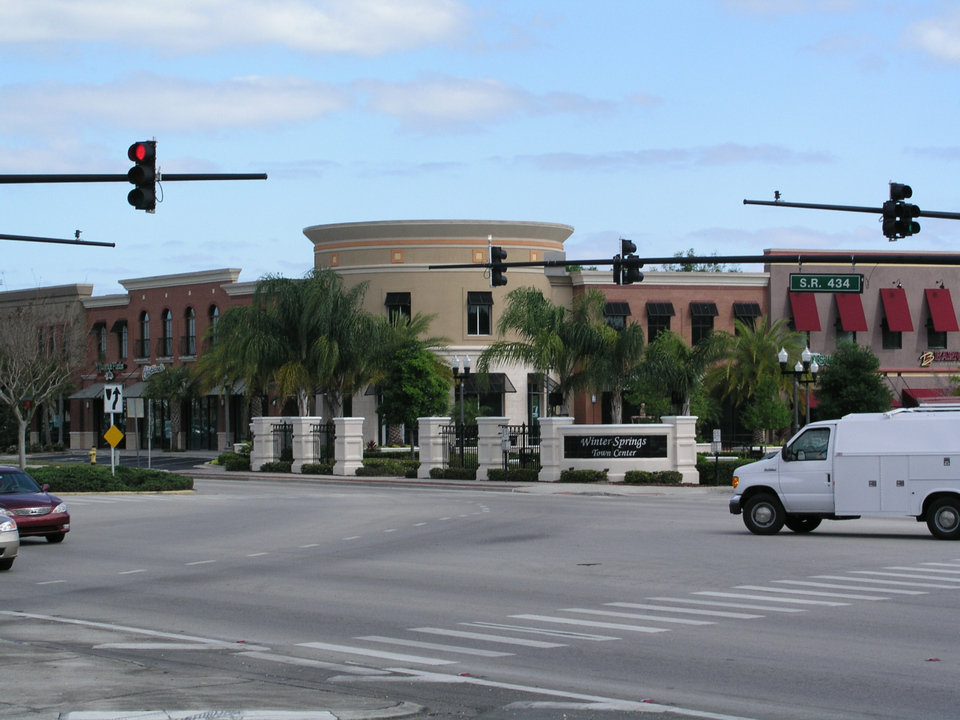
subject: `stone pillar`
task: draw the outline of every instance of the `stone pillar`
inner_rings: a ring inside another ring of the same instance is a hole
[[[274,455],[274,445],[271,430],[272,425],[283,420],[277,417],[253,417],[250,422],[250,428],[253,439],[250,459],[252,471],[258,471],[263,464],[279,459]]]
[[[697,416],[668,416],[661,418],[661,422],[673,426],[672,439],[673,446],[671,450],[675,459],[674,468],[682,474],[684,483],[700,484],[699,474],[696,468],[696,428]]]
[[[299,473],[304,464],[314,462],[313,455],[313,437],[311,433],[311,426],[322,421],[317,417],[296,417],[291,420],[293,426],[292,443],[293,462],[291,468],[292,473]]]
[[[418,471],[418,478],[427,479],[431,477],[430,469],[444,467],[446,448],[440,433],[440,427],[451,423],[450,417],[424,417],[418,419],[419,430],[420,463]]]
[[[339,417],[333,419],[335,427],[335,461],[333,471],[334,475],[351,476],[356,474],[356,470],[362,466],[364,442],[363,437],[363,426],[364,418],[354,417]]]
[[[540,457],[541,469],[537,480],[543,482],[555,482],[559,481],[562,468],[561,464],[563,460],[563,439],[560,432],[561,427],[571,425],[575,422],[572,417],[561,416],[557,417],[539,418],[540,432]]]
[[[478,466],[476,476],[476,480],[489,480],[488,471],[492,469],[499,469],[503,467],[503,452],[501,442],[501,427],[508,424],[510,418],[504,417],[476,417],[478,425]]]

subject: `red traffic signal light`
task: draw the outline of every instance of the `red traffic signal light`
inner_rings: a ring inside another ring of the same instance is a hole
[[[141,209],[151,213],[155,211],[156,203],[156,182],[157,178],[156,165],[156,141],[141,141],[131,145],[128,150],[128,158],[136,164],[127,173],[128,180],[136,186],[128,195],[128,203],[138,209]]]

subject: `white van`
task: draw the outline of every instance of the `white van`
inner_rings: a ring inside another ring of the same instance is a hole
[[[800,430],[777,455],[737,468],[732,482],[735,492],[729,503],[730,513],[741,514],[749,531],[763,535],[776,533],[785,525],[795,532],[811,532],[824,519],[855,519],[863,515],[884,516],[915,516],[918,522],[926,521],[932,535],[945,539],[960,539],[960,405],[943,405],[850,415],[840,419],[810,423]]]

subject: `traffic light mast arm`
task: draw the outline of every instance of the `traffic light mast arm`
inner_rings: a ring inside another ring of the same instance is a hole
[[[0,184],[72,183],[121,182],[129,182],[128,174],[33,174],[31,175],[0,175]],[[192,174],[158,173],[157,182],[194,181],[227,180],[267,180],[267,173],[216,173]]]
[[[4,234],[0,233],[0,240],[7,240],[33,242],[91,246],[115,247],[116,243],[110,242],[85,241],[77,239],[64,239],[28,236]]]
[[[787,207],[807,209],[814,209],[881,214],[883,211],[882,207],[870,207],[811,203],[802,203],[786,202],[781,200],[769,201],[743,199],[743,204],[779,207]],[[944,219],[960,219],[960,213],[921,210],[919,216]]]

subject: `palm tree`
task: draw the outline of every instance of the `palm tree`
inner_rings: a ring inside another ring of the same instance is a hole
[[[601,343],[598,349],[587,358],[586,369],[591,385],[598,390],[608,390],[611,394],[611,422],[616,423],[623,422],[623,393],[642,361],[644,346],[644,334],[641,324],[631,323],[620,331],[605,324],[599,325],[598,330],[601,337]]]
[[[181,450],[180,443],[183,404],[197,396],[200,388],[199,378],[186,366],[179,366],[167,366],[164,371],[153,375],[148,379],[144,393],[147,398],[155,400],[167,401],[170,414],[171,450]]]
[[[602,297],[599,292],[585,293],[575,298],[571,310],[555,305],[536,288],[520,287],[507,294],[508,305],[498,324],[498,332],[503,335],[513,332],[519,339],[496,341],[481,353],[478,363],[478,372],[487,374],[491,365],[498,362],[516,362],[528,364],[541,377],[541,386],[546,394],[546,378],[555,373],[562,398],[562,411],[565,411],[568,397],[573,390],[584,386],[589,378],[583,369],[584,359],[601,345],[601,334],[597,331],[603,304],[598,305],[597,296]]]

